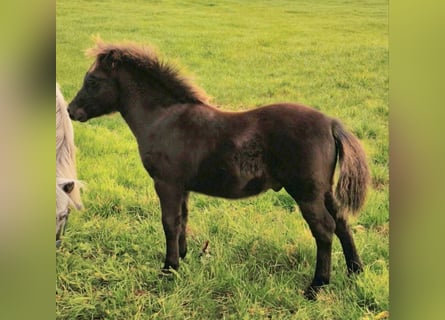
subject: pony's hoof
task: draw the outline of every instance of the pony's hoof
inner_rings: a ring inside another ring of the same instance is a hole
[[[308,300],[313,301],[317,300],[317,295],[321,288],[321,286],[309,286],[304,292],[304,297]]]
[[[160,269],[159,276],[159,277],[167,279],[173,279],[178,276],[179,276],[178,271],[171,267],[167,268],[164,268]]]
[[[172,272],[170,268],[168,269],[162,268],[161,270],[160,268],[159,275],[161,277],[171,277],[173,273]]]
[[[56,240],[56,249],[60,248],[62,240],[58,239],[60,240]]]
[[[348,268],[348,275],[350,276],[359,274],[363,272],[364,271],[363,267],[361,263],[353,262]]]

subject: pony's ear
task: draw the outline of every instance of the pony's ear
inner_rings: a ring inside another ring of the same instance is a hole
[[[99,65],[108,71],[110,71],[114,69],[116,65],[115,52],[112,50],[109,51],[109,52],[102,54],[98,57]]]
[[[68,182],[64,182],[61,186],[64,192],[68,194],[71,193],[74,188],[74,181],[66,181]]]

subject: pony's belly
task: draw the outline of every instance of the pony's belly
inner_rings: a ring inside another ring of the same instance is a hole
[[[232,152],[218,153],[211,156],[202,161],[195,175],[190,179],[188,184],[186,184],[189,190],[213,196],[234,199],[247,197],[256,195],[269,189],[279,190],[281,187],[268,173],[267,167],[263,160],[263,156],[260,152],[254,153],[249,153],[244,149],[240,151],[236,149]]]
[[[202,184],[198,184],[189,188],[190,190],[208,195],[213,196],[231,199],[235,199],[248,197],[257,195],[269,189],[272,189],[276,191],[280,190],[282,186],[274,181],[263,176],[259,177],[252,177],[248,179],[239,179],[241,178],[231,177],[226,177],[222,180],[218,179],[213,180],[211,179]]]

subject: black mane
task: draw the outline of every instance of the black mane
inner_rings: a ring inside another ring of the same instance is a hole
[[[105,43],[98,39],[96,46],[87,50],[86,54],[96,58],[96,62],[93,67],[104,63],[105,60],[107,64],[116,65],[123,64],[136,67],[140,71],[147,72],[157,85],[158,85],[172,97],[177,101],[183,103],[195,103],[208,104],[209,98],[206,93],[199,87],[195,85],[186,77],[181,75],[177,67],[171,64],[162,61],[152,48],[130,42],[126,43]]]

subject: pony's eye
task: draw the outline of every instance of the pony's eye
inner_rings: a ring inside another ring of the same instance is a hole
[[[94,90],[98,88],[99,84],[97,80],[97,79],[89,77],[88,79],[87,77],[86,84],[88,89],[92,89]]]
[[[97,85],[97,80],[94,78],[91,77],[87,79],[87,84],[90,85]]]

